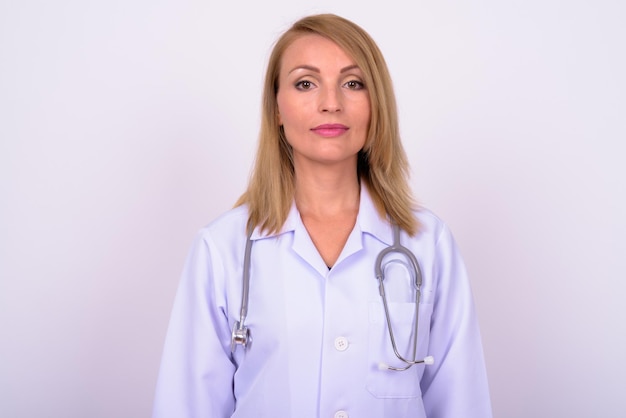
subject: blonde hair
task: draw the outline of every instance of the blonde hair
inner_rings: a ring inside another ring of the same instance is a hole
[[[306,17],[297,21],[276,42],[269,59],[264,85],[260,134],[255,163],[247,189],[237,202],[236,206],[247,204],[249,213],[248,224],[249,231],[258,226],[264,231],[275,233],[281,229],[292,206],[294,195],[294,168],[292,158],[292,150],[279,124],[277,100],[278,84],[282,57],[289,44],[303,35],[316,34],[333,41],[352,57],[363,72],[371,106],[371,115],[367,138],[363,149],[359,152],[357,168],[359,177],[367,186],[376,207],[382,217],[387,216],[412,236],[417,232],[418,224],[413,212],[415,205],[408,182],[409,170],[407,157],[400,140],[395,97],[391,80],[383,55],[371,37],[360,27],[347,19],[331,14],[320,14]]]

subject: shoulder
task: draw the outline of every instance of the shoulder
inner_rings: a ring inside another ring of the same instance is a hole
[[[227,211],[203,227],[198,230],[198,238],[207,241],[214,241],[220,246],[229,242],[239,242],[246,239],[246,228],[248,217],[247,205],[236,207]]]
[[[451,265],[451,263],[461,263],[460,251],[454,236],[448,225],[437,215],[430,210],[425,208],[420,208],[415,213],[420,224],[420,229],[413,239],[417,247],[435,261],[436,259],[440,263]]]
[[[414,210],[414,214],[419,224],[419,229],[416,238],[429,238],[436,242],[439,240],[442,235],[450,232],[446,224],[441,218],[428,208],[421,206]]]
[[[229,210],[198,230],[193,240],[188,258],[190,263],[204,265],[211,265],[213,269],[221,273],[230,266],[239,264],[243,255],[247,238],[246,227],[248,216],[248,212],[246,207],[241,206]]]

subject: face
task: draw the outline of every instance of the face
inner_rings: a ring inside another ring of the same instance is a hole
[[[277,94],[279,122],[283,127],[288,142],[293,148],[294,163],[296,170],[303,164],[352,164],[356,167],[358,152],[364,147],[371,114],[369,98],[362,72],[351,57],[335,43],[318,35],[304,35],[291,43],[283,53],[279,76],[279,88]]]

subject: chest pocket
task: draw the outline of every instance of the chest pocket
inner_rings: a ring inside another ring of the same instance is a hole
[[[405,371],[379,370],[379,363],[385,363],[394,367],[405,367],[407,364],[398,359],[394,353],[388,330],[384,309],[382,301],[369,303],[369,334],[368,338],[369,362],[369,368],[366,383],[367,390],[374,396],[378,398],[410,398],[421,397],[420,381],[425,366],[422,364],[414,365]],[[388,302],[389,314],[396,343],[399,354],[408,360],[413,360],[413,341],[415,329],[415,302]],[[427,351],[429,338],[430,324],[433,308],[432,303],[421,302],[419,308],[419,317],[416,359],[421,359],[428,355]]]

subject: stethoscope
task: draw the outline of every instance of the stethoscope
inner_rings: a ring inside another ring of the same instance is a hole
[[[422,359],[417,359],[417,342],[419,315],[419,309],[422,281],[422,274],[420,266],[414,254],[400,243],[400,227],[393,223],[393,244],[384,249],[378,254],[375,264],[375,272],[379,285],[379,292],[382,299],[388,331],[394,353],[397,358],[407,365],[403,367],[394,367],[382,362],[378,366],[380,370],[404,371],[416,364],[434,364],[433,356],[428,356]],[[407,359],[399,353],[394,336],[384,285],[384,272],[387,265],[394,262],[399,262],[399,260],[393,260],[384,264],[384,258],[392,253],[402,254],[409,262],[413,278],[413,285],[415,292],[415,302],[414,325],[412,347],[412,359]],[[240,318],[234,324],[231,337],[231,352],[235,352],[239,344],[245,349],[251,344],[252,340],[249,328],[244,324],[247,316],[249,297],[250,269],[250,261],[252,242],[250,233],[247,238],[244,255],[243,270],[243,282]]]

